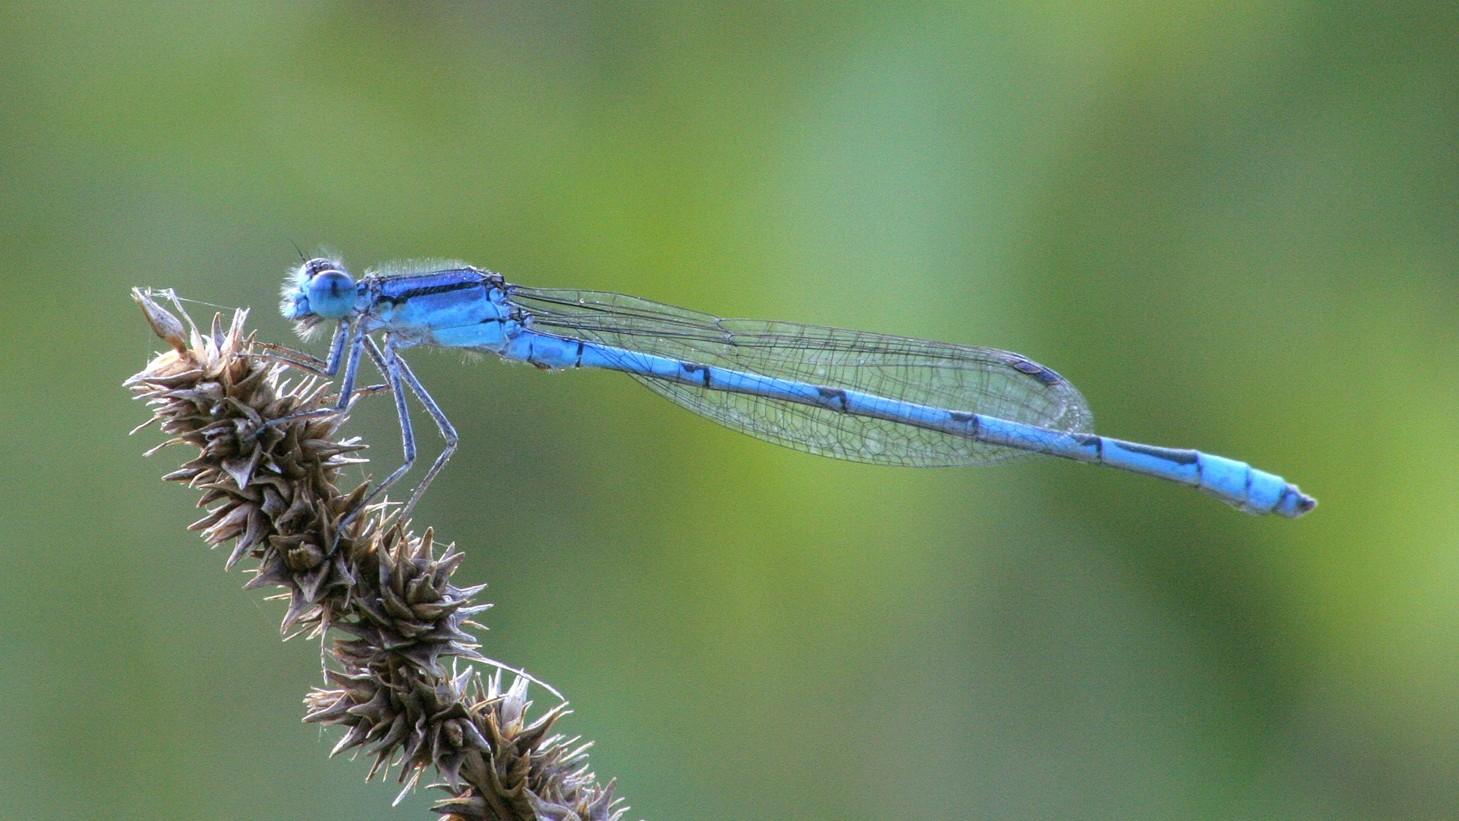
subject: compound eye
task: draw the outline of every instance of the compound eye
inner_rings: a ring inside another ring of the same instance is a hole
[[[354,309],[356,299],[355,286],[351,278],[346,274],[337,270],[325,270],[313,276],[307,286],[310,311],[323,318],[342,318]]]

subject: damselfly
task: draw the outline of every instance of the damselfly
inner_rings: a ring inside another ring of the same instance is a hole
[[[546,369],[596,368],[625,372],[663,397],[738,431],[794,449],[859,462],[911,466],[985,465],[1028,454],[1043,454],[1122,469],[1195,487],[1246,512],[1297,517],[1311,510],[1317,502],[1280,477],[1234,460],[1197,451],[1136,444],[1091,433],[1092,415],[1079,390],[1053,370],[1007,351],[785,322],[721,318],[618,293],[526,287],[507,283],[500,275],[460,263],[413,264],[377,270],[357,280],[337,260],[315,258],[302,262],[285,280],[281,311],[305,333],[327,322],[337,323],[327,359],[311,368],[331,378],[343,371],[337,412],[348,408],[362,359],[369,357],[389,382],[402,430],[405,461],[372,490],[371,500],[397,482],[415,462],[416,448],[406,396],[415,395],[447,442],[401,510],[404,519],[456,449],[459,436],[445,414],[400,354],[416,346],[476,349]]]

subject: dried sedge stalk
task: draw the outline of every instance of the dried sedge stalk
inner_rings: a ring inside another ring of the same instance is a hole
[[[483,586],[459,588],[449,582],[464,555],[449,545],[437,551],[430,529],[419,538],[388,517],[382,505],[364,511],[335,539],[337,524],[366,497],[367,484],[342,492],[336,485],[344,466],[364,461],[354,455],[365,446],[357,439],[338,439],[339,415],[289,419],[290,415],[324,406],[326,382],[310,377],[291,382],[283,365],[253,355],[254,338],[243,331],[247,311],[237,310],[226,330],[217,316],[207,334],[184,326],[142,290],[132,291],[153,329],[172,347],[124,384],[148,403],[168,442],[196,446],[199,456],[163,478],[200,490],[206,515],[191,525],[211,546],[235,539],[227,567],[247,558],[256,562],[246,588],[277,587],[288,604],[281,627],[286,637],[303,634],[322,638],[331,627],[348,638],[334,638],[327,652],[326,678],[335,687],[314,689],[306,698],[306,721],[342,727],[347,731],[332,753],[355,749],[375,758],[367,779],[396,767],[404,796],[432,766],[450,797],[436,803],[433,810],[454,819],[583,819],[616,821],[626,812],[611,783],[600,785],[588,768],[587,745],[550,732],[567,711],[563,704],[528,722],[527,679],[519,675],[503,690],[500,673],[485,678],[471,670],[453,674],[442,667],[443,658],[480,660],[470,618],[490,606],[471,603]]]

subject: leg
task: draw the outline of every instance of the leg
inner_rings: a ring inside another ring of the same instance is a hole
[[[386,378],[395,397],[398,417],[401,428],[404,462],[376,485],[360,503],[340,520],[336,528],[335,543],[354,519],[376,499],[384,493],[412,467],[416,456],[416,445],[401,376],[393,346],[388,340],[383,353],[373,340],[362,334],[359,344]],[[358,355],[354,357],[357,366]]]
[[[365,500],[366,504],[382,494],[405,474],[413,465],[417,452],[413,431],[400,370],[393,344],[388,338],[383,353],[373,340],[365,338],[365,350],[385,376],[394,395],[397,413],[401,430],[404,462],[377,485]]]
[[[268,352],[265,357],[277,359],[321,376],[333,379],[338,373],[353,331],[348,322],[340,321],[332,339],[327,361],[323,362],[311,355],[269,343],[256,343]],[[350,359],[356,359],[358,352],[350,345]]]
[[[328,360],[321,365],[318,359],[307,354],[264,343],[263,347],[270,352],[263,356],[276,359],[323,377],[332,378],[343,368],[344,374],[337,399],[333,406],[290,414],[267,422],[260,428],[260,432],[279,425],[301,419],[316,418],[337,414],[347,414],[358,397],[354,388],[362,351],[368,338],[364,332],[341,322],[334,336]],[[382,390],[385,386],[369,386],[359,393],[363,395]]]
[[[440,473],[457,448],[460,439],[457,432],[444,413],[403,359],[394,354],[393,363],[405,383],[416,396],[436,424],[440,433],[445,441],[445,447],[435,460],[424,477],[413,490],[400,515],[402,521],[408,518],[415,505],[436,476]],[[398,391],[399,386],[393,388]]]
[[[320,359],[308,353],[273,343],[255,341],[254,347],[261,349],[262,353],[247,354],[249,356],[279,362],[315,375],[328,378],[336,375],[329,368],[325,360]],[[349,406],[360,398],[389,390],[388,384],[375,384],[356,389]],[[332,408],[327,412],[335,412]],[[324,415],[322,410],[318,415]],[[334,371],[338,370],[337,364]]]
[[[254,346],[262,351],[245,355],[250,357],[283,363],[318,376],[327,377],[332,376],[328,370],[327,362],[311,354],[274,343],[255,341]]]
[[[314,418],[340,414],[347,414],[353,403],[355,383],[366,336],[362,333],[357,335],[349,347],[344,367],[344,374],[341,384],[338,398],[334,406],[299,412],[267,421],[260,430],[301,419]],[[333,370],[338,371],[339,367],[337,362]]]

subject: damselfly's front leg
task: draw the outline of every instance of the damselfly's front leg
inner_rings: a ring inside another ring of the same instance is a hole
[[[276,343],[255,341],[252,346],[258,350],[243,354],[246,356],[272,362],[280,362],[321,377],[331,377],[327,361],[309,353]]]
[[[352,344],[350,338],[354,332],[347,323],[341,322],[331,343],[328,360],[322,360],[310,354],[280,345],[264,342],[253,343],[262,352],[254,355],[264,359],[282,362],[299,369],[326,378],[334,378],[345,363],[346,379],[333,406],[295,413],[269,421],[261,430],[299,419],[315,418],[348,412],[359,398],[388,390],[388,385],[380,384],[367,386],[356,391],[353,387],[353,374],[357,371],[359,360],[359,337],[365,337],[363,333],[353,334],[357,337]]]
[[[266,360],[283,363],[300,370],[319,376],[328,378],[334,375],[329,372],[325,361],[308,353],[274,343],[254,341],[254,347],[262,351],[246,355]],[[362,398],[389,391],[389,384],[380,383],[357,388],[353,391],[353,395],[345,409],[346,413]],[[290,415],[276,421],[283,421],[301,418],[311,418],[340,413],[338,401],[327,407]]]

